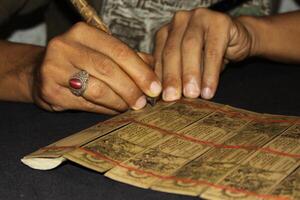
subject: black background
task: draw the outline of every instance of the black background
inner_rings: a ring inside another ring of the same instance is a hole
[[[108,118],[108,116],[79,112],[50,113],[42,110],[31,104],[0,102],[0,199],[28,199],[32,200],[39,199],[71,199],[75,200],[80,199],[106,199],[119,200],[126,199],[130,200],[135,199],[141,199],[145,200],[156,199],[164,200],[183,199],[196,199],[198,198],[170,194],[141,189],[113,181],[96,172],[84,168],[72,163],[66,163],[52,171],[43,171],[33,170],[22,164],[20,160],[23,156],[73,133],[88,127]],[[247,62],[241,63],[228,67],[221,77],[220,85],[217,93],[213,101],[255,111],[275,114],[294,115],[300,116],[300,66],[283,64],[260,60],[248,60]]]

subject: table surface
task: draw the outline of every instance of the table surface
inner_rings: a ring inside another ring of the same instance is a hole
[[[197,199],[199,198],[171,194],[141,189],[114,181],[107,178],[100,174],[69,162],[51,171],[43,171],[33,170],[22,164],[20,160],[23,156],[73,133],[95,124],[110,117],[107,116],[82,112],[78,112],[50,113],[42,110],[31,104],[0,102],[0,132],[1,136],[0,141],[0,199],[28,199],[32,200],[39,199],[70,199],[75,200],[80,199],[105,199],[118,200],[127,199],[129,200],[137,198],[147,200],[157,199],[164,200],[187,199]],[[237,64],[226,69],[221,78],[217,94],[213,101],[254,111],[268,113],[300,116],[300,65],[290,65],[277,63],[261,60],[249,60],[246,62]]]

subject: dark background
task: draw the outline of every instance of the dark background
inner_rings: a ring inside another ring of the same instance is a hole
[[[54,170],[48,171],[43,171],[33,170],[21,163],[20,159],[27,154],[80,130],[88,127],[98,122],[108,118],[108,116],[79,112],[50,113],[42,110],[31,104],[0,102],[0,199],[24,199],[28,200],[43,199],[73,199],[71,200],[94,199],[128,200],[137,199],[149,200],[156,199],[164,200],[183,199],[198,199],[196,198],[176,195],[141,189],[113,181],[96,172],[84,168],[70,162],[63,165]],[[294,115],[300,116],[300,66],[275,63],[264,60],[247,60],[249,61],[230,66],[223,73],[218,91],[213,101],[255,111],[275,114]]]
[[[190,199],[199,199],[191,197],[182,196],[141,189],[113,181],[100,174],[69,162],[52,171],[40,171],[31,169],[20,162],[22,157],[38,149],[78,131],[88,127],[109,117],[90,113],[78,112],[50,113],[42,110],[31,104],[0,102],[0,200],[29,199],[27,200],[68,199],[76,200],[89,199],[133,200],[137,199],[148,200],[157,199],[161,200]],[[256,59],[230,66],[223,74],[217,94],[213,101],[255,111],[275,114],[296,115],[300,116],[300,66],[276,63]],[[67,7],[63,1],[56,0],[56,4],[52,4],[45,14],[45,8],[24,16],[17,16],[11,21],[1,27],[0,38],[6,38],[16,29],[26,29],[44,20],[45,15],[49,31],[55,29],[56,32],[48,32],[48,38],[63,32],[72,24],[80,19],[72,9]],[[227,8],[227,5],[215,6],[217,10]],[[49,20],[52,16],[69,20]],[[240,1],[230,1],[234,4]]]

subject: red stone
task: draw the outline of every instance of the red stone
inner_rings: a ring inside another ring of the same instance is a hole
[[[79,79],[73,78],[69,80],[69,84],[72,88],[77,89],[81,89],[82,87],[82,83]]]

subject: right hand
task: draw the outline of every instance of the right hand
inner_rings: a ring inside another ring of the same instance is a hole
[[[162,89],[160,81],[150,67],[135,52],[122,42],[111,36],[84,23],[80,22],[72,27],[68,32],[51,40],[48,45],[41,65],[35,71],[35,76],[33,79],[33,98],[36,103],[45,109],[52,111],[75,110],[81,110],[91,112],[110,114],[116,114],[131,108],[137,110],[143,108],[146,104],[146,100],[145,95],[152,97],[158,96]],[[68,82],[71,76],[81,70],[85,70],[90,74],[87,88],[82,97],[76,96],[70,92]]]
[[[190,11],[178,11],[174,16],[171,22],[165,25],[157,32],[154,56],[156,61],[155,66],[155,70],[157,74],[161,79],[163,86],[163,100],[168,101],[174,101],[180,99],[182,95],[189,98],[197,98],[200,96],[205,99],[211,99],[215,94],[219,80],[219,76],[228,61],[240,61],[253,54],[253,36],[248,30],[241,20],[241,18],[232,18],[225,14],[207,9],[202,8],[198,8]]]

